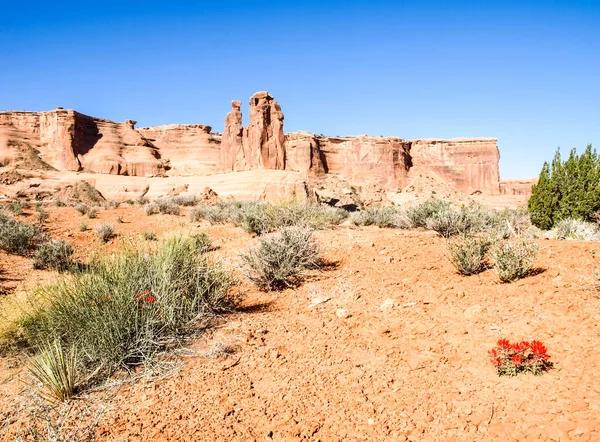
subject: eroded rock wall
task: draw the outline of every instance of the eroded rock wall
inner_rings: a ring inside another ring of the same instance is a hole
[[[174,124],[136,129],[138,132],[156,148],[164,168],[164,175],[172,176],[209,175],[217,172],[219,168],[219,156],[221,152],[221,137],[211,132],[211,127],[206,125],[187,125]]]
[[[411,140],[410,154],[412,165],[409,172],[409,178],[421,174],[425,175],[433,173],[450,184],[458,190],[470,193],[479,191],[486,194],[495,195],[500,194],[499,157],[496,138],[458,138],[449,140],[437,139]]]

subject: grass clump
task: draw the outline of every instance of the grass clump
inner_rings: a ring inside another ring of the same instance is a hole
[[[450,261],[456,268],[460,274],[467,276],[479,273],[486,268],[486,256],[492,244],[492,240],[488,237],[466,236],[461,236],[448,240],[447,245]]]
[[[97,212],[95,208],[89,208],[86,213],[89,219],[93,219],[97,218]]]
[[[143,239],[147,241],[156,241],[157,239],[157,237],[155,233],[146,231],[141,233]]]
[[[84,232],[88,230],[88,226],[86,222],[80,222],[79,225],[79,231]]]
[[[549,234],[550,238],[562,240],[577,240],[596,241],[600,241],[600,228],[597,224],[576,219],[570,218],[559,221]]]
[[[194,194],[190,194],[192,195],[182,195],[173,197],[173,202],[178,205],[181,206],[194,206],[197,204],[198,200],[197,196]]]
[[[165,214],[180,215],[180,206],[171,198],[161,198],[163,199],[158,199],[149,204],[145,205],[145,211],[146,215],[150,216],[158,213]]]
[[[151,245],[127,244],[118,254],[98,256],[84,269],[60,280],[56,283],[39,287],[32,296],[35,301],[27,315],[20,322],[21,335],[26,346],[37,348],[45,343],[59,341],[64,348],[73,348],[79,356],[82,373],[107,376],[116,370],[150,362],[158,352],[168,349],[175,339],[191,332],[199,319],[213,314],[230,310],[237,302],[228,292],[233,280],[230,273],[208,259],[205,253],[210,245],[206,235],[177,234]]]
[[[496,244],[491,253],[492,258],[494,262],[494,266],[499,278],[503,282],[509,282],[526,276],[532,267],[536,255],[539,249],[537,242],[527,239],[515,239],[503,240]]]
[[[98,225],[95,229],[95,233],[98,239],[102,242],[107,242],[114,234],[114,228],[112,224],[107,223],[103,223]]]
[[[82,215],[86,215],[90,209],[89,206],[83,203],[79,203],[75,205],[75,209]]]
[[[270,234],[259,240],[258,244],[252,247],[246,252],[241,254],[241,259],[244,264],[246,276],[261,289],[268,290],[290,286],[297,281],[302,271],[313,268],[318,268],[320,263],[318,245],[312,236],[311,230],[301,227],[286,227],[275,233]]]
[[[16,220],[5,215],[0,214],[0,248],[10,254],[24,255],[24,254],[35,247],[35,239],[38,232],[35,226],[29,225]]]
[[[353,225],[362,226],[376,225],[382,228],[410,228],[412,225],[406,213],[393,207],[376,207],[372,208],[366,208],[350,215],[350,221]]]
[[[29,360],[29,370],[32,375],[42,386],[44,390],[43,395],[51,401],[64,401],[69,399],[75,395],[78,385],[77,360],[77,352],[72,348],[66,351],[59,340],[56,340],[52,343],[43,345],[38,353]]]
[[[412,226],[416,228],[427,228],[427,220],[434,216],[436,214],[450,209],[450,203],[451,202],[434,198],[432,198],[419,204],[414,205],[408,208],[406,214]]]
[[[33,267],[36,269],[51,269],[59,271],[67,271],[73,264],[71,257],[73,253],[73,249],[71,243],[61,240],[51,240],[41,244],[34,253],[33,258]]]

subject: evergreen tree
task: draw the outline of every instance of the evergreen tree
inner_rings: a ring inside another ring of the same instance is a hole
[[[567,218],[575,218],[592,221],[600,210],[600,156],[589,144],[583,154],[577,155],[575,148],[571,151],[568,159],[563,162],[558,148],[551,165],[544,163],[538,182],[532,189],[532,195],[528,203],[528,207],[533,224],[545,230],[549,229],[560,220]]]

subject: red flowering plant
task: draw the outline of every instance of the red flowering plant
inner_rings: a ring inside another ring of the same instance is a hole
[[[138,303],[142,306],[145,304],[154,304],[156,300],[156,299],[151,293],[149,290],[147,290],[141,293],[135,293],[134,296]]]
[[[506,339],[499,339],[495,348],[489,351],[490,358],[497,370],[499,375],[507,375],[514,376],[521,372],[531,372],[535,375],[538,375],[552,367],[552,363],[545,347],[540,341],[533,341],[529,342],[525,341],[511,343]]]

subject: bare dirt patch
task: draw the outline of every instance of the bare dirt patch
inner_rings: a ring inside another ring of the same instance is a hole
[[[247,295],[239,312],[219,320],[220,325],[193,342],[182,356],[184,364],[174,375],[160,379],[147,379],[106,392],[91,393],[89,401],[102,400],[108,407],[95,432],[100,440],[597,440],[600,436],[600,341],[600,298],[587,282],[598,265],[595,242],[541,240],[533,275],[510,284],[500,284],[492,269],[471,277],[460,276],[446,257],[445,240],[430,232],[341,227],[316,233],[325,259],[338,265],[312,272],[299,288],[263,294],[244,282],[239,289]],[[183,216],[159,215],[147,217],[140,206],[115,208],[98,210],[98,219],[88,220],[71,208],[51,208],[47,226],[52,237],[72,240],[79,256],[87,256],[97,247],[117,248],[120,241],[150,230],[158,235],[181,226],[208,233],[217,249],[213,252],[234,266],[240,263],[237,254],[255,240],[238,228],[189,222]],[[486,353],[500,337],[544,341],[556,368],[541,376],[498,377]],[[23,393],[26,374],[12,358],[0,361],[0,416],[16,416],[29,406]],[[35,277],[20,260],[0,253],[1,276],[17,291]],[[100,246],[92,231],[79,232],[79,221],[114,223],[117,237]],[[24,422],[17,419],[11,425],[16,428]]]

